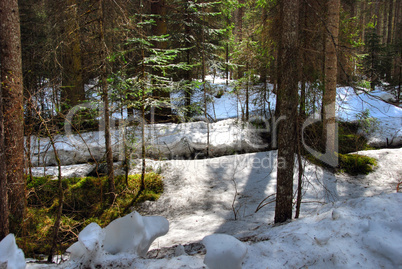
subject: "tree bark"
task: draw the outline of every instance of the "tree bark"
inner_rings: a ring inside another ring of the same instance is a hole
[[[25,213],[25,206],[26,202],[25,195],[24,160],[23,108],[23,86],[21,54],[20,25],[18,1],[14,0],[0,0],[0,44],[1,82],[3,102],[3,112],[4,130],[5,160],[8,191],[8,197],[11,221],[10,228],[12,231],[16,230],[17,226],[21,226],[22,220]]]
[[[101,75],[101,83],[102,97],[104,105],[105,136],[106,157],[107,167],[108,186],[109,192],[110,202],[112,203],[114,199],[115,195],[114,169],[113,166],[113,154],[111,145],[110,122],[109,102],[108,95],[107,69],[107,52],[106,54],[107,48],[105,36],[105,25],[104,27],[105,20],[104,15],[105,17],[104,9],[105,5],[104,0],[99,0],[99,4],[100,20],[99,22],[100,26],[100,53]]]
[[[392,43],[393,37],[392,39],[393,34],[393,30],[392,32],[393,27],[394,11],[394,0],[389,0],[389,2],[388,25],[387,43],[387,45],[390,45]]]
[[[383,15],[382,34],[382,38],[383,44],[386,44],[388,31],[387,32],[388,22],[388,14],[389,4],[390,0],[384,0],[383,5]]]
[[[280,223],[292,218],[292,211],[293,189],[294,157],[296,141],[296,123],[298,100],[298,42],[299,0],[289,0],[287,1],[281,1],[281,38],[279,46],[279,61],[278,102],[280,113],[285,119],[279,122],[278,137],[278,161],[277,184],[275,215],[275,223]]]
[[[7,184],[6,163],[5,152],[4,139],[4,135],[3,112],[3,107],[2,88],[0,83],[0,241],[9,234],[9,223],[8,216],[9,218],[8,201]]]
[[[365,39],[366,17],[366,0],[364,0],[360,2],[360,19],[361,35],[361,39],[364,44]]]
[[[168,34],[168,29],[166,17],[167,15],[167,4],[165,0],[161,0],[157,1],[151,1],[151,13],[157,16],[155,19],[156,23],[152,28],[153,35],[158,36],[162,36]],[[162,107],[156,107],[154,111],[155,111],[155,116],[154,118],[156,122],[166,122],[171,120],[172,111],[170,107],[166,105],[162,105]],[[162,89],[159,89],[154,92],[155,97],[161,101],[166,102],[170,102],[170,93]],[[155,44],[157,49],[167,49],[167,42],[158,42]],[[157,76],[161,76],[161,71],[155,71]]]
[[[323,125],[323,140],[326,146],[326,151],[335,159],[336,141],[335,108],[336,96],[337,74],[337,68],[338,64],[337,57],[337,51],[339,27],[340,4],[340,0],[328,0],[327,5],[327,18],[325,54],[325,89],[323,97],[323,108],[324,112]]]
[[[75,0],[66,0],[65,19],[65,23],[63,31],[65,37],[62,55],[63,59],[62,62],[63,68],[62,91],[62,104],[64,113],[65,111],[85,100],[85,94],[83,76],[81,54],[80,33],[78,20],[77,1]]]

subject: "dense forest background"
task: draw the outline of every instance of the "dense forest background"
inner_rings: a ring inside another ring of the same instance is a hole
[[[251,116],[249,94],[254,85],[264,85],[258,88],[260,115],[286,115],[288,120],[279,127],[279,131],[288,141],[278,141],[279,155],[284,157],[293,164],[297,138],[297,122],[316,112],[335,114],[330,105],[336,99],[336,85],[352,86],[356,89],[373,89],[380,87],[394,96],[392,103],[399,105],[401,98],[402,64],[402,3],[397,0],[333,0],[329,1],[307,0],[294,1],[258,0],[187,1],[181,0],[18,0],[21,36],[23,92],[19,97],[12,96],[3,88],[4,136],[5,156],[8,184],[13,184],[9,192],[11,229],[15,231],[24,213],[25,201],[25,177],[22,170],[13,167],[30,167],[30,136],[48,137],[65,132],[66,121],[72,124],[75,132],[99,130],[99,116],[104,118],[110,194],[114,192],[113,159],[109,133],[111,116],[125,118],[141,117],[147,123],[184,122],[202,118],[207,122],[217,120],[206,111],[210,96],[226,94],[213,88],[206,80],[207,76],[225,79],[233,94],[237,95],[243,104],[239,118],[247,121]],[[292,199],[276,203],[284,203],[285,212],[276,211],[276,222],[282,222],[291,217]],[[278,171],[278,185],[281,178],[293,178],[293,170]],[[17,110],[22,116],[23,126],[9,119]],[[76,105],[83,105],[88,109],[81,109],[70,119],[69,114]],[[272,93],[277,94],[276,107],[272,107],[267,97]],[[323,140],[334,135],[329,127],[322,132]],[[12,146],[23,141],[23,137],[15,135],[23,130],[25,148]],[[292,196],[292,182],[288,180],[284,187]],[[21,101],[19,107],[11,104],[14,97]],[[5,73],[2,63],[2,80]],[[145,160],[145,143],[142,152]],[[58,199],[63,201],[63,191]]]
[[[43,117],[55,121],[77,104],[95,100],[103,94],[101,82],[104,75],[110,96],[114,111],[139,109],[138,101],[139,97],[137,81],[147,80],[147,98],[152,96],[156,107],[160,107],[160,113],[156,113],[158,121],[174,121],[178,111],[165,110],[170,102],[170,92],[178,91],[183,93],[173,101],[178,102],[187,119],[199,111],[191,98],[195,87],[191,82],[202,81],[203,76],[210,74],[240,81],[243,85],[235,88],[245,91],[246,85],[243,81],[278,84],[278,45],[280,41],[280,9],[277,1],[127,1],[19,1],[20,8],[23,57],[24,93],[27,108],[25,114],[27,126],[38,126],[33,109],[40,110]],[[401,27],[401,9],[399,1],[341,1],[340,11],[337,84],[368,86],[360,84],[369,83],[373,89],[375,85],[386,85],[399,98],[400,71]],[[299,69],[299,81],[318,85],[303,90],[302,96],[309,96],[323,88],[326,49],[325,38],[328,29],[325,3],[320,1],[300,1],[299,14],[299,37],[300,51],[296,64]],[[304,104],[302,113],[310,113],[309,104]]]

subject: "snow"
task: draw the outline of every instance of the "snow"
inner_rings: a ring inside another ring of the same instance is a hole
[[[94,164],[79,164],[75,165],[61,166],[61,172],[62,178],[66,178],[79,177],[85,176],[89,174],[95,169],[96,165]],[[33,177],[37,177],[50,176],[54,178],[58,176],[58,167],[56,166],[47,166],[43,167],[33,167],[31,168]]]
[[[211,269],[242,269],[242,262],[247,253],[247,247],[241,242],[232,236],[224,234],[213,234],[206,237],[202,240],[202,244],[204,244],[207,252],[204,259],[204,263]]]
[[[338,87],[337,92],[337,118],[346,121],[357,121],[359,113],[368,110],[369,116],[377,119],[379,123],[378,129],[373,132],[363,133],[368,139],[369,145],[377,147],[391,146],[395,147],[402,144],[402,108],[382,101],[390,98],[389,93],[379,90],[372,91],[368,94],[364,91],[356,92],[352,87]],[[209,125],[210,156],[215,157],[231,154],[235,152],[253,152],[268,149],[273,141],[261,141],[261,130],[248,123],[244,123],[238,120],[241,103],[236,95],[229,93],[230,87],[221,98],[214,98],[209,113],[215,115],[219,119],[225,119]],[[154,159],[203,158],[206,154],[205,150],[208,138],[208,127],[205,121],[176,124],[152,124],[146,125],[146,134],[147,156]],[[79,134],[58,135],[54,137],[56,146],[62,165],[83,164],[94,159],[101,162],[105,157],[105,149],[104,130]],[[112,124],[111,135],[114,160],[123,160],[124,144],[133,150],[133,158],[141,156],[141,130],[137,127],[127,127],[127,134],[132,137],[123,143],[123,128],[117,128]],[[34,166],[53,166],[57,165],[53,149],[48,138],[31,137],[31,161]],[[250,91],[250,110],[255,112],[260,108],[256,104],[262,100],[257,92]],[[275,102],[275,95],[270,93],[269,100],[273,109]],[[227,87],[222,84],[213,84],[217,87]],[[119,122],[119,126],[123,126],[129,122]],[[141,122],[141,119],[133,119],[134,122]],[[226,119],[234,116],[235,119]]]
[[[132,213],[124,217],[115,220],[105,227],[105,235],[104,248],[108,253],[115,254],[123,252],[128,253],[133,253],[138,255],[144,258],[152,242],[158,237],[166,234],[169,229],[169,221],[163,217],[155,216],[147,216],[143,217],[137,212],[132,212]]]
[[[318,211],[316,215],[292,222],[286,225],[275,227],[268,231],[259,235],[257,239],[261,241],[249,247],[249,252],[244,264],[244,268],[263,268],[268,264],[273,268],[402,268],[400,248],[402,240],[402,220],[399,207],[402,201],[402,194],[385,194],[374,197],[365,197],[344,201],[340,201],[332,205],[325,206]],[[335,220],[331,217],[334,209],[341,215]]]
[[[0,268],[13,269],[22,269],[26,267],[25,261],[24,254],[21,249],[20,250],[16,244],[15,238],[13,234],[8,234],[0,243]]]
[[[146,202],[137,209],[144,217],[135,212],[102,229],[94,223],[88,226],[79,234],[79,241],[70,248],[70,260],[60,265],[44,265],[40,267],[61,268],[76,268],[83,262],[94,268],[96,264],[108,268],[205,268],[204,260],[212,268],[208,256],[213,255],[213,259],[231,261],[224,255],[245,256],[237,262],[244,268],[402,268],[402,217],[400,213],[402,194],[396,192],[396,186],[402,180],[401,148],[357,152],[377,159],[378,167],[368,175],[351,176],[346,174],[334,174],[304,160],[303,195],[300,218],[281,225],[273,225],[278,160],[277,151],[259,152],[267,146],[260,138],[256,130],[233,119],[228,119],[210,124],[210,140],[213,159],[196,159],[203,156],[207,139],[207,126],[205,122],[196,122],[181,124],[163,124],[147,126],[147,143],[150,156],[156,160],[147,159],[147,165],[160,170],[164,178],[164,192],[158,201]],[[391,98],[386,92],[377,90],[368,94],[361,92],[357,94],[349,87],[338,88],[337,110],[339,119],[355,122],[359,113],[367,109],[371,115],[380,121],[380,129],[368,135],[369,143],[378,146],[394,146],[402,144],[402,109],[379,100]],[[100,160],[104,155],[103,131],[82,134],[85,144],[79,135],[57,136],[56,141],[64,164],[86,163],[93,156]],[[32,140],[33,163],[39,165],[54,164],[51,147],[45,138]],[[239,110],[236,96],[226,94],[214,103],[217,118],[236,116]],[[63,176],[86,174],[94,165],[73,167],[63,166]],[[112,135],[116,161],[121,151],[120,130],[113,130]],[[56,175],[57,168],[33,168],[36,173]],[[138,139],[132,144],[136,154],[140,154]],[[131,226],[143,232],[137,233],[128,232]],[[245,246],[247,252],[236,253]],[[34,264],[28,264],[28,268],[39,268]],[[257,152],[233,155],[237,152]],[[266,198],[264,207],[258,206]],[[130,129],[139,135],[139,130]],[[129,172],[138,172],[138,167]],[[296,172],[294,189],[297,181]]]
[[[369,93],[362,91],[356,93],[354,89],[349,87],[341,87],[337,89],[337,116],[341,119],[347,121],[354,121],[358,119],[357,115],[362,112],[368,110],[369,112],[369,116],[375,118],[379,121],[379,128],[372,133],[366,134],[369,144],[378,147],[402,145],[402,108],[383,101],[387,101],[391,98],[389,93],[383,91],[378,89]]]
[[[208,130],[207,123],[203,122],[190,122],[192,123],[172,124],[174,123],[151,125],[146,126],[146,134],[147,156],[158,159],[187,158],[194,158],[200,154],[204,156],[208,138]],[[210,133],[209,138],[211,156],[220,156],[230,154],[234,152],[250,152],[259,150],[268,147],[268,144],[263,142],[259,134],[261,130],[254,130],[251,124],[244,124],[234,119],[231,119],[209,124]],[[66,165],[86,163],[94,158],[100,162],[105,156],[105,143],[103,131],[79,134],[59,135],[55,136],[55,144],[62,165]],[[48,166],[57,164],[54,154],[54,149],[50,147],[48,138],[41,138],[31,137],[31,161],[34,166]],[[121,159],[124,151],[122,135],[122,130],[115,129],[110,132],[115,161]],[[127,141],[126,145],[132,149],[135,154],[131,157],[141,156],[141,141],[140,137],[141,131],[132,127],[128,127],[128,133],[135,135],[137,137],[132,141]]]
[[[400,161],[402,149],[383,149],[379,150],[364,151],[365,155],[378,159],[378,167],[368,175],[351,176],[346,174],[333,174],[304,160],[305,172],[301,218],[282,225],[273,225],[274,203],[268,204],[255,213],[258,204],[266,197],[275,192],[277,155],[276,151],[227,156],[201,160],[187,160],[147,161],[150,165],[163,167],[162,172],[165,184],[165,191],[158,201],[145,203],[142,208],[138,208],[142,215],[160,215],[169,220],[169,232],[165,235],[157,238],[150,247],[150,253],[145,260],[137,254],[122,252],[101,256],[104,268],[205,268],[204,260],[206,256],[205,249],[190,251],[206,237],[215,234],[224,234],[233,236],[244,243],[247,248],[247,253],[243,259],[242,268],[351,268],[401,268],[402,217],[400,213],[402,194],[396,192],[396,186],[402,177],[402,165]],[[89,250],[96,250],[99,229],[94,226],[80,236]],[[126,239],[132,240],[129,234],[115,237],[113,248],[123,246]],[[71,261],[52,268],[74,268],[78,264]],[[238,212],[235,220],[233,208]],[[32,265],[28,264],[28,268],[36,268]]]
[[[158,237],[167,233],[169,229],[169,222],[164,217],[154,216],[142,216],[137,212],[134,211],[126,216],[116,219],[103,229],[97,223],[91,223],[82,230],[78,236],[78,241],[68,248],[66,252],[70,254],[70,259],[67,263],[63,264],[63,268],[75,268],[77,263],[85,266],[97,266],[118,260],[128,255],[132,258],[145,257],[146,254],[152,242]]]

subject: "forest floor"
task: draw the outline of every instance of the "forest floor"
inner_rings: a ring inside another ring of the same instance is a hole
[[[169,219],[170,227],[168,234],[155,240],[146,259],[120,255],[111,265],[116,268],[204,268],[203,260],[205,252],[199,242],[207,235],[221,233],[232,235],[244,242],[249,250],[242,268],[401,268],[402,264],[400,253],[402,238],[402,218],[400,214],[401,193],[396,193],[397,184],[402,178],[401,149],[383,149],[360,152],[378,160],[378,165],[373,172],[367,175],[351,176],[347,174],[334,174],[304,160],[305,170],[303,190],[303,200],[300,218],[283,225],[273,225],[274,203],[269,203],[256,212],[257,207],[263,199],[275,193],[276,181],[276,151],[237,155],[201,160],[192,160],[148,161],[148,165],[161,169],[165,184],[165,190],[160,199],[154,202],[146,202],[137,210],[144,215],[160,215]],[[176,247],[181,244],[185,246],[186,254],[178,256],[174,255]],[[58,268],[79,268],[67,262],[58,266],[48,266]],[[41,268],[45,265],[28,264],[28,268]],[[103,268],[111,268],[109,263]],[[266,202],[273,200],[273,195]]]
[[[102,264],[102,268],[204,268],[205,249],[200,242],[206,236],[219,233],[232,235],[245,243],[248,251],[243,263],[244,268],[402,268],[402,259],[400,253],[402,246],[402,217],[400,213],[402,194],[397,192],[397,186],[402,180],[402,148],[359,151],[358,153],[377,159],[375,170],[367,175],[354,176],[344,173],[334,173],[304,159],[303,191],[300,218],[281,225],[273,225],[275,202],[277,163],[277,151],[271,151],[223,156],[209,159],[189,160],[167,160],[163,161],[147,160],[147,165],[164,177],[164,192],[158,201],[144,203],[136,210],[143,215],[157,215],[166,217],[170,224],[169,232],[154,241],[146,259],[127,255],[119,256]],[[338,118],[347,121],[355,121],[368,109],[368,115],[377,118],[380,126],[367,137],[370,144],[379,147],[398,145],[402,140],[402,109],[383,102],[387,97],[385,92],[377,91],[368,96],[348,88],[338,88]],[[224,97],[215,104],[216,118],[228,118],[239,112],[236,99],[226,101]],[[65,262],[59,265],[48,265],[29,263],[27,268],[79,268],[79,264]],[[193,137],[205,139],[204,130],[199,134],[190,129]],[[184,246],[185,253],[175,254],[180,245]],[[219,133],[214,137],[221,139],[223,135]],[[176,137],[177,142],[182,138]],[[295,189],[297,180],[295,175]]]

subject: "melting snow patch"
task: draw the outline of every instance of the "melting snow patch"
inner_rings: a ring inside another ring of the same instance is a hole
[[[126,259],[132,262],[134,258],[145,256],[152,242],[158,237],[167,233],[169,229],[169,223],[166,218],[157,216],[145,217],[136,212],[132,213],[123,217],[116,219],[103,229],[98,224],[94,223],[89,224],[78,236],[78,241],[67,250],[70,254],[70,259],[69,266],[75,267],[73,264],[81,264],[85,266],[89,266],[100,265],[111,262],[115,264],[117,261],[121,263],[128,262],[122,260]]]
[[[24,259],[24,254],[21,249],[20,250],[16,244],[15,238],[13,234],[8,234],[0,243],[0,268],[13,269],[22,269],[26,267],[25,258]]]
[[[224,234],[214,234],[205,237],[202,241],[206,248],[207,252],[205,256],[204,263],[211,269],[242,269],[242,262],[247,253],[247,249],[246,245],[238,240],[232,236]]]

